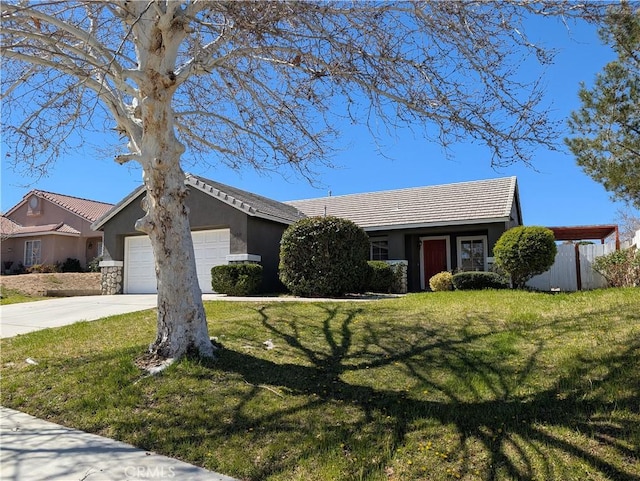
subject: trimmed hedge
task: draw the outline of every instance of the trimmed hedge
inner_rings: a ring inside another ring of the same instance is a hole
[[[453,290],[453,281],[452,283],[453,274],[447,271],[443,271],[432,276],[429,280],[429,286],[433,292],[444,291],[448,291]]]
[[[281,281],[294,295],[310,297],[322,297],[339,296],[349,293],[362,292],[366,285],[368,270],[369,240],[365,231],[351,221],[331,216],[302,219],[288,227],[282,236],[280,254],[279,276]]]
[[[255,294],[259,289],[262,283],[263,267],[258,264],[230,264],[215,266],[211,269],[212,282],[211,280],[212,289],[217,293],[233,296],[245,296]]]
[[[460,272],[453,275],[452,280],[453,287],[458,290],[471,290],[494,289],[504,289],[509,287],[509,283],[505,278],[494,272],[470,271],[472,272]]]
[[[368,261],[369,272],[366,290],[371,292],[380,293],[389,293],[393,290],[396,280],[395,272],[392,266],[383,261]]]
[[[524,288],[526,282],[534,276],[546,272],[553,265],[557,251],[554,234],[551,230],[544,227],[534,226],[518,226],[503,233],[496,243],[493,249],[496,267],[507,273],[511,278],[512,283],[515,288]]]

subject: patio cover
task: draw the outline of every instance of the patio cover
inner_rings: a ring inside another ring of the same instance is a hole
[[[616,251],[620,249],[620,244],[618,226],[613,224],[609,225],[572,226],[558,227],[547,227],[554,232],[555,240],[562,241],[567,240],[571,241],[590,240],[600,240],[603,245],[606,239],[611,236],[615,236]]]

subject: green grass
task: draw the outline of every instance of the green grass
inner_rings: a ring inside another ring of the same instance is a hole
[[[45,297],[27,295],[16,290],[8,289],[0,286],[0,305],[5,305],[17,303],[30,302],[45,299]]]
[[[225,345],[217,362],[186,358],[156,377],[144,377],[132,363],[153,338],[155,322],[153,310],[34,333],[2,341],[2,404],[55,422],[104,435],[242,479],[253,480],[609,480],[640,480],[640,289],[611,289],[582,293],[554,295],[507,291],[451,292],[409,295],[405,298],[364,303],[205,303],[212,333]],[[267,351],[261,343],[270,338],[276,348]],[[26,364],[27,356],[40,364]]]

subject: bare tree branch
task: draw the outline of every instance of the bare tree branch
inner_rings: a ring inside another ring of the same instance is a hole
[[[22,2],[1,0],[0,54],[3,61],[2,89],[4,141],[12,150],[12,164],[42,173],[89,129],[127,144],[115,159],[120,163],[135,161],[141,165],[147,196],[145,214],[135,226],[149,235],[154,250],[158,280],[158,335],[150,350],[159,357],[178,357],[189,349],[212,356],[197,279],[185,199],[183,152],[189,152],[189,160],[273,170],[286,166],[310,179],[313,166],[329,161],[344,120],[366,125],[375,136],[377,123],[387,129],[410,128],[445,147],[464,138],[488,147],[493,166],[529,161],[536,146],[556,147],[557,125],[542,102],[544,88],[537,75],[526,78],[521,65],[535,59],[543,68],[554,55],[530,41],[523,25],[532,16],[598,21],[606,9],[606,2],[572,2],[568,0],[440,1],[300,1],[126,0]]]

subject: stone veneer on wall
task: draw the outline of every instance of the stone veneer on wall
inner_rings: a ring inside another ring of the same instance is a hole
[[[101,261],[99,265],[101,269],[101,295],[108,295],[123,294],[123,261]]]
[[[397,281],[394,287],[394,292],[404,294],[408,293],[408,282],[407,275],[408,261],[404,260],[387,260],[386,263],[392,266],[396,275],[396,279]]]

